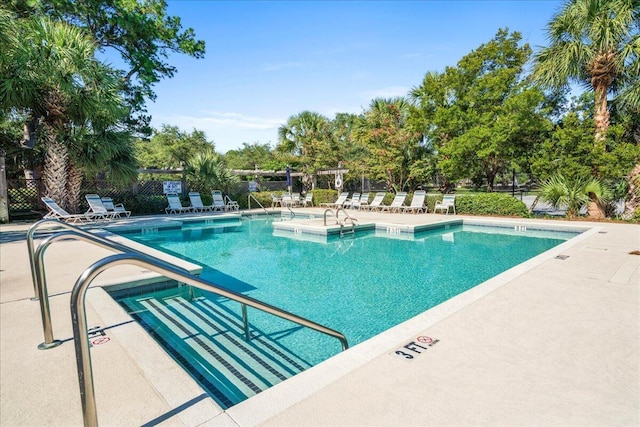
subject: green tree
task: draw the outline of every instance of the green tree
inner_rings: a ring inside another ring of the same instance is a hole
[[[610,117],[607,101],[608,94],[616,94],[621,88],[626,92],[625,100],[629,103],[640,104],[637,94],[640,77],[640,4],[637,0],[572,0],[567,2],[560,12],[554,16],[547,26],[549,46],[542,49],[535,55],[533,77],[546,87],[566,86],[570,81],[577,82],[594,91],[596,96],[594,120],[596,142],[605,139]]]
[[[9,0],[13,9],[24,16],[43,14],[77,27],[89,34],[101,50],[116,52],[120,55],[124,63],[121,75],[122,90],[131,113],[128,122],[134,129],[147,135],[152,131],[148,126],[150,118],[146,113],[145,103],[147,99],[155,99],[153,85],[162,79],[173,77],[178,70],[167,61],[170,53],[180,53],[202,59],[205,52],[205,42],[195,39],[195,31],[191,28],[182,29],[181,19],[176,16],[168,16],[166,12],[167,5],[165,0],[96,0],[88,1],[66,0]]]
[[[365,161],[368,172],[372,178],[385,181],[388,188],[394,191],[401,191],[415,184],[415,178],[411,173],[411,166],[416,160],[421,158],[424,152],[424,148],[421,144],[421,134],[410,127],[407,121],[411,105],[403,98],[384,99],[378,98],[372,101],[368,109],[356,124],[352,135],[356,141],[366,147],[368,154]]]
[[[115,123],[127,113],[119,93],[120,82],[116,73],[95,59],[94,53],[97,46],[78,28],[43,17],[18,19],[10,12],[0,10],[1,52],[0,59],[0,72],[3,78],[0,87],[0,107],[5,111],[25,111],[29,118],[25,123],[34,125],[33,134],[41,133],[46,150],[43,174],[47,194],[68,208],[67,183],[69,168],[69,154],[67,140],[69,128],[75,126],[91,126],[95,123]]]
[[[205,191],[220,190],[227,194],[231,192],[234,185],[239,182],[238,177],[232,174],[225,162],[223,157],[212,150],[198,152],[190,159],[187,165],[187,177],[193,187],[201,189]]]
[[[178,168],[182,167],[192,158],[197,154],[203,152],[214,151],[214,143],[207,140],[205,133],[195,129],[190,133],[182,131],[177,127],[164,124],[160,130],[154,130],[154,133],[150,140],[139,140],[136,144],[136,157],[140,165],[145,168],[155,168],[159,169]]]
[[[269,144],[261,144],[256,142],[252,144],[244,143],[242,148],[227,151],[224,158],[228,166],[233,169],[248,170],[253,170],[256,166],[260,169],[265,170],[282,170],[287,165],[277,160],[273,150]]]
[[[321,114],[308,111],[304,111],[296,115],[289,117],[286,124],[281,125],[278,130],[278,143],[275,150],[282,155],[285,161],[303,172],[303,184],[307,189],[311,185],[315,172],[319,169],[328,166],[335,142],[331,132],[330,120]]]
[[[443,73],[427,73],[421,86],[412,90],[411,97],[416,107],[412,115],[412,120],[439,154],[438,169],[444,176],[445,190],[458,180],[470,178],[479,184],[485,182],[489,191],[493,189],[495,178],[507,170],[517,167],[527,172],[531,158],[540,137],[550,130],[551,124],[547,118],[548,100],[541,91],[526,84],[525,79],[525,66],[531,54],[528,44],[520,45],[521,35],[516,32],[511,33],[506,29],[500,29],[494,38],[463,57],[455,67],[447,67]]]
[[[573,218],[579,215],[581,209],[586,206],[591,204],[588,211],[589,215],[599,218],[604,218],[605,205],[610,201],[611,195],[610,191],[598,180],[588,175],[585,178],[577,177],[570,179],[562,175],[555,175],[543,182],[540,190],[539,199],[548,202],[556,209],[566,207],[568,217]]]

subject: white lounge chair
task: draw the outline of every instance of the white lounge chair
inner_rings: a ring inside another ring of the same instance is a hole
[[[305,199],[301,202],[303,206],[303,207],[307,207],[309,204],[312,208],[313,206],[313,193],[309,192],[307,194],[306,192]]]
[[[127,210],[122,203],[114,204],[114,203],[111,197],[101,197],[102,202],[105,208],[110,212],[114,212],[114,216],[119,218],[123,215],[128,218],[131,214],[131,211]]]
[[[164,209],[167,214],[177,214],[187,212],[192,212],[194,209],[190,206],[185,207],[180,200],[179,196],[176,194],[168,194],[166,195],[169,205],[169,206]]]
[[[321,206],[330,207],[334,208],[343,207],[344,204],[348,197],[349,193],[348,192],[344,192],[342,193],[341,193],[336,201],[332,203],[322,203]]]
[[[352,206],[353,209],[356,209],[361,210],[363,206],[365,209],[368,205],[369,194],[368,192],[366,193],[362,193],[357,203],[353,203]]]
[[[201,196],[199,192],[189,192],[189,195],[191,206],[195,212],[199,212],[212,211],[213,209],[213,205],[204,205],[201,199]]]
[[[226,211],[226,205],[221,191],[217,190],[213,190],[211,194],[212,194],[213,202],[212,207],[213,205],[213,211]]]
[[[86,194],[85,198],[89,205],[89,210],[85,214],[91,215],[97,218],[107,220],[111,220],[118,216],[114,211],[109,212],[103,203],[99,195],[95,194]]]
[[[382,212],[387,211],[392,213],[395,212],[400,212],[403,206],[405,200],[407,196],[407,192],[397,192],[390,206],[382,206],[381,210]]]
[[[272,193],[271,195],[272,203],[271,207],[274,208],[279,205],[280,206],[282,206],[282,198]]]
[[[440,202],[436,202],[434,209],[434,213],[437,213],[438,210],[443,211],[448,215],[450,209],[452,208],[454,214],[456,214],[455,201],[455,195],[451,194],[445,194]]]
[[[387,193],[381,192],[377,192],[371,204],[365,205],[360,204],[362,205],[361,206],[368,210],[373,211],[379,209],[383,206],[382,203],[386,194]]]
[[[360,194],[359,192],[355,192],[350,199],[345,200],[344,204],[343,205],[344,208],[354,208],[354,205],[359,204],[360,198]]]
[[[74,223],[90,221],[94,219],[101,219],[102,215],[97,218],[92,215],[82,214],[71,214],[58,205],[54,200],[49,197],[42,197],[41,199],[49,211],[42,219],[56,219],[67,222]]]
[[[226,210],[229,211],[239,211],[239,206],[238,202],[233,200],[227,195],[224,196],[224,197],[226,204]]]
[[[424,201],[426,196],[426,191],[422,190],[416,190],[413,195],[411,203],[409,206],[405,206],[402,208],[403,212],[411,211],[412,213],[427,212],[428,208],[424,205]]]

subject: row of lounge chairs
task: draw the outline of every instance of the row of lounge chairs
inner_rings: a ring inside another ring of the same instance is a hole
[[[304,198],[298,193],[284,193],[281,197],[271,193],[272,203],[272,208],[277,206],[286,207],[313,207],[313,193],[307,193]]]
[[[237,202],[232,200],[227,196],[223,196],[222,192],[215,190],[211,192],[213,201],[211,205],[204,205],[199,192],[189,192],[190,206],[183,206],[178,194],[167,194],[168,205],[165,211],[168,214],[176,214],[192,212],[213,212],[218,211],[222,212],[235,211],[239,211],[239,206]]]
[[[386,193],[382,192],[376,193],[374,198],[369,204],[369,193],[355,193],[350,199],[348,191],[341,193],[336,201],[332,203],[322,203],[321,206],[331,208],[347,208],[363,210],[386,212],[411,212],[413,213],[428,212],[428,207],[424,204],[426,196],[426,191],[422,190],[416,190],[413,195],[410,205],[406,206],[404,204],[407,196],[407,192],[398,192],[390,205],[384,205],[383,203]],[[435,204],[434,213],[440,212],[448,214],[451,209],[456,215],[455,202],[455,195],[444,195],[442,199]]]
[[[116,218],[121,218],[122,216],[129,217],[131,212],[125,209],[121,203],[115,205],[111,197],[101,197],[96,194],[88,194],[84,196],[89,205],[89,210],[82,214],[71,214],[58,205],[54,200],[49,197],[42,197],[41,199],[49,211],[44,217],[46,219],[56,219],[72,223],[112,220]]]

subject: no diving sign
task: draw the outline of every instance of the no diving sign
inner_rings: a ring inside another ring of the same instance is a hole
[[[439,342],[441,340],[426,336],[417,336],[415,339],[407,343],[401,347],[393,351],[391,354],[404,360],[409,361],[414,359],[428,350]]]

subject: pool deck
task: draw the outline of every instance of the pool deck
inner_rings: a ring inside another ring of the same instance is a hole
[[[182,426],[429,426],[495,425],[514,426],[640,426],[640,256],[628,254],[640,249],[640,225],[501,218],[496,220],[515,224],[590,227],[589,231],[458,296],[223,412],[106,294],[99,286],[127,281],[152,281],[154,274],[141,267],[114,267],[98,277],[86,296],[88,327],[98,327],[91,353],[99,424],[107,426],[149,425]],[[111,252],[81,241],[57,241],[45,256],[54,336],[64,344],[46,351],[36,348],[44,339],[38,302],[32,300],[33,290],[24,234],[30,224],[0,225],[0,426],[83,425],[69,304],[70,290],[84,269]],[[398,228],[458,219],[490,220],[457,215],[350,212],[360,223],[373,222]],[[151,224],[182,218],[176,215],[145,219]],[[324,209],[295,209],[295,212],[323,213]],[[197,266],[183,262],[182,266],[197,272]]]

